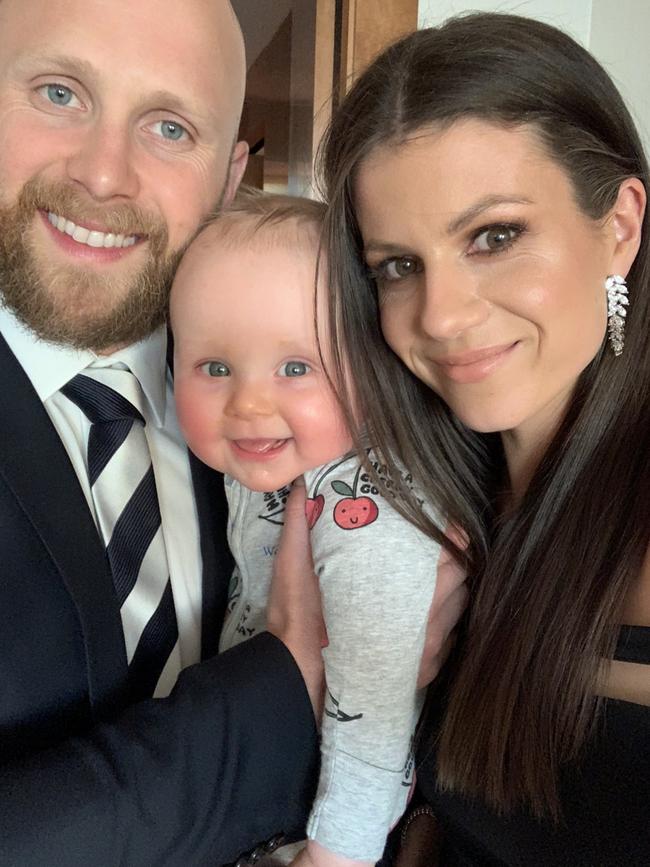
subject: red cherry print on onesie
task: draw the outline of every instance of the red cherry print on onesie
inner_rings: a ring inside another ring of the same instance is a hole
[[[344,498],[338,501],[333,512],[334,521],[341,529],[352,530],[371,524],[376,520],[379,510],[374,500],[367,496],[357,496],[357,486],[361,469],[358,470],[354,482],[354,488],[341,480],[336,480],[331,483],[332,487],[337,494]]]
[[[349,497],[341,500],[336,504],[334,511],[334,519],[336,524],[342,529],[351,530],[368,525],[374,522],[378,515],[378,508],[375,502],[369,497],[363,496],[364,497],[353,498]]]
[[[305,513],[307,518],[308,528],[311,530],[318,520],[324,509],[325,499],[322,494],[318,494],[315,498],[307,498],[305,505]]]

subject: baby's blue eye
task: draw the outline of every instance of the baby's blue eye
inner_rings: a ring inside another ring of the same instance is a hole
[[[298,361],[290,361],[283,365],[278,372],[280,376],[289,377],[301,377],[310,372],[310,368],[306,363]]]
[[[230,375],[230,370],[226,364],[216,361],[210,361],[212,362],[207,362],[200,367],[208,376],[215,377],[226,377]]]
[[[65,86],[58,84],[47,85],[47,96],[50,101],[56,105],[67,106],[72,100],[74,95],[71,89]]]

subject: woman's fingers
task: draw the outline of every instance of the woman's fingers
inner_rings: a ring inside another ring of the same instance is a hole
[[[436,587],[430,610],[425,641],[418,678],[418,686],[422,688],[427,685],[435,678],[453,646],[454,637],[453,630],[465,609],[468,599],[468,592],[465,584],[466,570],[444,549],[440,555],[437,574]],[[458,534],[454,540],[461,547],[465,547],[466,543]]]

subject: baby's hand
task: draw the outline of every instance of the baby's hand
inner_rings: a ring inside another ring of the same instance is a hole
[[[289,867],[374,867],[375,861],[360,861],[351,859],[334,853],[314,841],[308,840],[306,846],[296,857],[291,863]]]

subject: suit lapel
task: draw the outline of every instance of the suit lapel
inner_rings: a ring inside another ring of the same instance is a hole
[[[200,541],[202,561],[202,614],[201,659],[209,659],[218,652],[219,640],[227,604],[229,583],[234,564],[227,540],[228,509],[224,487],[223,475],[209,468],[189,451],[191,473],[199,522]],[[167,362],[173,376],[173,334],[168,329]]]
[[[0,472],[17,499],[58,569],[65,585],[77,608],[85,643],[88,673],[90,702],[97,717],[120,700],[127,673],[125,648],[118,606],[103,547],[82,491],[65,449],[31,383],[0,334],[0,416],[4,435],[0,444]]]
[[[203,578],[202,659],[209,658],[217,654],[220,634],[227,603],[229,579],[233,568],[233,560],[228,547],[226,530],[227,526],[228,512],[222,474],[212,471],[190,453],[190,463],[199,520],[203,569]]]

